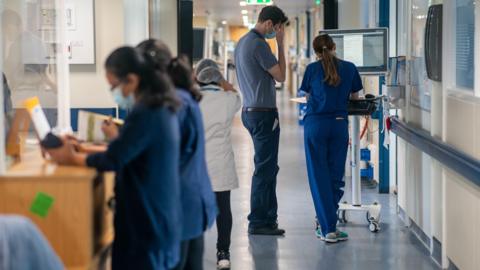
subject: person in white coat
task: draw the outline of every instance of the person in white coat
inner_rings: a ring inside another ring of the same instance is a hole
[[[230,202],[230,191],[239,186],[235,163],[234,154],[231,139],[231,131],[234,117],[241,107],[241,98],[237,92],[223,89],[220,85],[222,81],[225,81],[219,69],[215,67],[206,67],[197,72],[197,80],[200,86],[203,97],[200,106],[202,112],[204,124],[206,145],[206,154],[207,166],[213,189],[216,195],[217,202],[219,213],[216,220],[218,233],[217,244],[217,269],[230,269],[230,252],[229,254],[232,225],[232,216]]]

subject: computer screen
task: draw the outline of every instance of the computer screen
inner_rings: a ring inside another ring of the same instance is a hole
[[[388,33],[387,28],[373,28],[371,29],[345,30],[328,30],[320,31],[320,35],[326,33],[330,35],[336,44],[336,53],[338,58],[354,63],[361,74],[382,74],[387,72],[388,64]]]

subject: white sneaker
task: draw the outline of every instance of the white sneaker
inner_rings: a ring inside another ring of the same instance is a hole
[[[228,260],[221,260],[217,262],[217,269],[225,269],[223,270],[227,269],[230,269],[231,267],[230,261]]]
[[[330,233],[329,233],[324,236],[325,235],[321,235],[320,239],[323,241],[325,241],[327,243],[336,243],[340,240],[337,238],[337,234],[334,232]]]
[[[230,260],[230,253],[227,251],[218,251],[217,254],[217,269],[222,270],[230,269],[231,265]]]

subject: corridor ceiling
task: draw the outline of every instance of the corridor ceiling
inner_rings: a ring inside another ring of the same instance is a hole
[[[193,0],[194,8],[194,12],[195,16],[204,16],[209,15],[215,20],[220,22],[225,20],[232,25],[242,25],[243,23],[242,16],[243,18],[242,10],[247,10],[250,22],[256,21],[259,12],[263,6],[240,6],[240,0]],[[292,18],[298,14],[304,12],[308,9],[316,6],[315,0],[274,0],[274,4],[278,6],[284,10],[289,18]]]

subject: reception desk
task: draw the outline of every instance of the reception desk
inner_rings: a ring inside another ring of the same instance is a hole
[[[28,217],[38,226],[68,269],[97,269],[100,260],[100,256],[113,239],[112,212],[107,204],[113,193],[113,174],[98,174],[94,169],[76,167],[58,166],[44,160],[38,146],[29,146],[23,152],[21,161],[8,169],[5,175],[0,176],[0,214],[18,214]],[[42,212],[35,211],[35,204],[40,195],[50,199],[48,207],[43,206]]]

